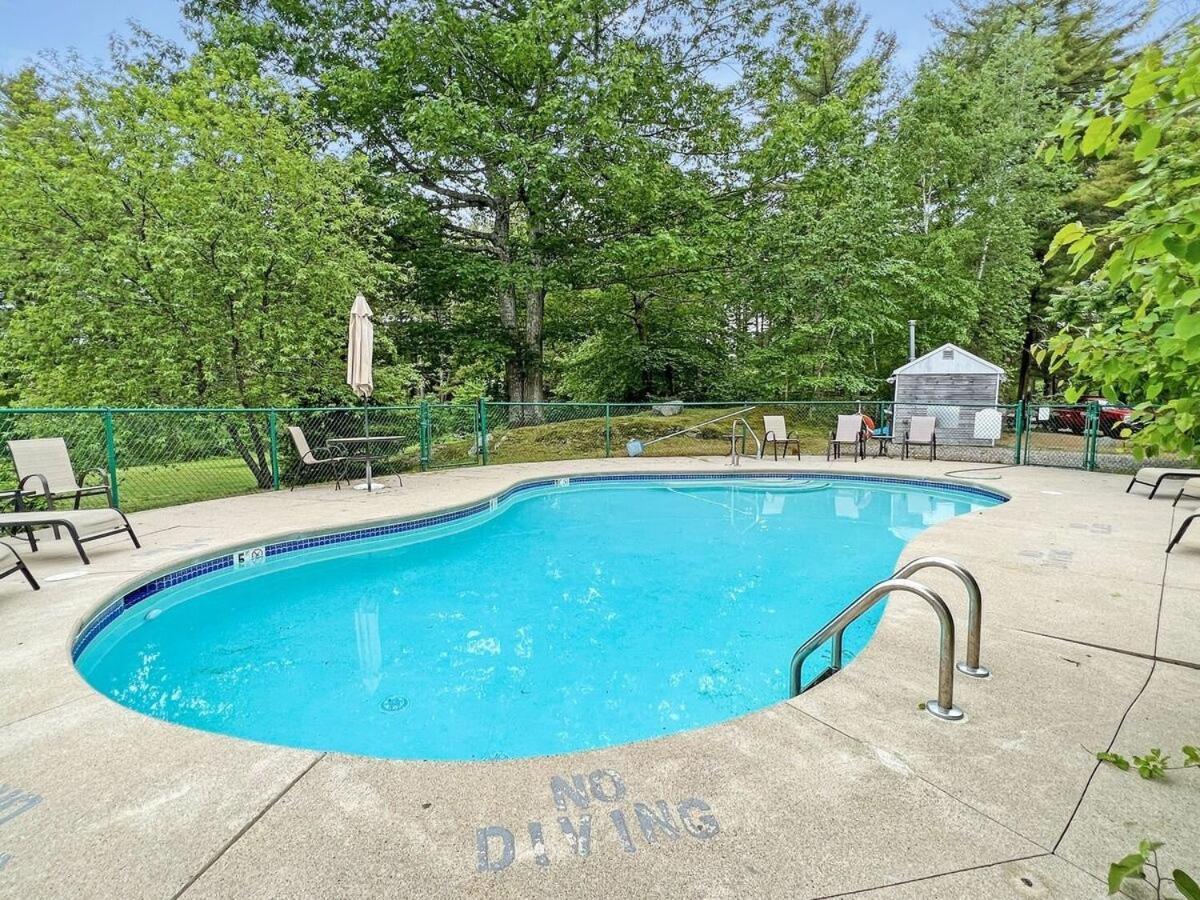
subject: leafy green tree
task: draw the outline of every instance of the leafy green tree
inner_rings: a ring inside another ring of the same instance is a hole
[[[933,344],[952,339],[1013,370],[1020,359],[1031,295],[1041,278],[1038,247],[1041,234],[1061,222],[1057,198],[1072,185],[1068,175],[1034,156],[1039,143],[1062,109],[1056,86],[1056,42],[1042,27],[1039,5],[991,4],[981,9],[970,7],[947,30],[947,36],[921,64],[910,95],[902,102],[898,117],[897,164],[904,174],[899,189],[909,211],[904,254],[921,270],[925,291],[915,295],[909,309]]]
[[[418,273],[445,285],[461,280],[491,296],[495,331],[502,340],[505,392],[512,401],[539,401],[545,398],[545,312],[550,294],[570,289],[572,276],[608,244],[627,236],[605,231],[611,208],[627,190],[638,196],[640,178],[670,157],[704,160],[722,141],[720,90],[702,76],[726,55],[750,16],[738,0],[699,5],[631,0],[545,0],[456,4],[440,1],[342,3],[326,0],[193,0],[188,8],[215,41],[248,44],[273,65],[314,88],[325,120],[348,143],[365,150],[388,192],[422,202],[426,223],[436,223],[440,246],[419,242],[412,257],[433,267]],[[651,208],[641,218],[625,216],[636,232],[662,212]],[[466,300],[472,318],[479,307]]]
[[[1058,119],[1061,109],[1098,90],[1108,70],[1121,61],[1136,32],[1150,21],[1154,5],[1126,0],[957,0],[952,12],[933,17],[936,25],[946,34],[948,43],[959,46],[959,65],[968,72],[988,61],[1004,65],[1007,57],[995,54],[1014,39],[1013,22],[1044,50],[1041,74],[1046,80],[1038,86],[1047,129]],[[1040,376],[1045,394],[1057,394],[1056,375],[1037,365],[1032,348],[1083,308],[1078,303],[1064,302],[1058,288],[1072,280],[1067,266],[1042,262],[1054,232],[1062,222],[1073,218],[1104,219],[1109,212],[1090,185],[1093,180],[1107,181],[1124,176],[1124,168],[1107,161],[1096,166],[1074,171],[1054,166],[1057,183],[1048,182],[1041,193],[1033,195],[1042,206],[1041,214],[1033,217],[1024,209],[1024,221],[1036,229],[1032,256],[1043,265],[1030,285],[1028,302],[1020,304],[1024,332],[1016,381],[1016,396],[1025,397],[1032,393]],[[1077,299],[1085,306],[1088,298],[1080,295]]]
[[[1065,225],[1055,236],[1048,253],[1052,257],[1064,248],[1080,272],[1101,252],[1106,257],[1087,279],[1115,301],[1095,310],[1095,322],[1066,329],[1048,341],[1048,357],[1055,367],[1068,364],[1073,372],[1069,400],[1096,389],[1112,400],[1136,398],[1138,418],[1146,425],[1134,435],[1135,450],[1141,454],[1178,453],[1200,460],[1200,190],[1200,124],[1200,31],[1192,28],[1182,46],[1167,55],[1159,48],[1150,48],[1110,79],[1095,104],[1070,110],[1058,126],[1058,143],[1051,150],[1065,159],[1113,157],[1128,147],[1137,169],[1136,180],[1110,203],[1121,212],[1117,218],[1092,229],[1078,221]]]
[[[741,89],[751,113],[747,151],[738,163],[747,184],[736,233],[737,268],[725,285],[732,360],[724,385],[725,393],[741,396],[775,395],[790,398],[870,392],[877,388],[877,336],[898,329],[897,300],[905,281],[906,264],[891,255],[895,218],[888,153],[874,113],[883,98],[893,39],[878,33],[867,46],[868,21],[853,3],[798,6],[780,25],[775,45],[750,60]]]
[[[306,104],[263,76],[246,54],[202,53],[178,67],[163,53],[123,63],[109,79],[78,72],[56,85],[27,70],[0,84],[0,291],[9,309],[2,352],[4,366],[18,377],[18,400],[24,404],[262,406],[346,398],[343,380],[346,309],[358,290],[373,295],[388,273],[372,259],[380,232],[380,212],[365,203],[358,188],[361,164],[313,151],[313,122]],[[230,426],[230,435],[261,485],[271,482],[266,443],[255,421]],[[381,347],[382,382],[404,382],[404,369],[390,367],[388,347]]]

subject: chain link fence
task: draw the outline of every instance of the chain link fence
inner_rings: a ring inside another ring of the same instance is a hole
[[[1137,461],[1130,450],[1121,410],[1094,404],[939,405],[875,401],[591,403],[516,404],[481,400],[475,403],[278,409],[0,409],[0,441],[40,438],[63,438],[77,474],[97,468],[108,475],[116,502],[127,512],[278,488],[331,478],[329,467],[302,466],[289,427],[298,427],[317,454],[371,455],[375,476],[454,466],[633,456],[729,456],[732,441],[744,456],[824,455],[840,414],[863,414],[869,421],[868,455],[900,457],[904,436],[914,415],[936,418],[938,459],[983,464],[1054,466],[1127,474],[1146,464],[1180,465],[1176,460]],[[9,454],[0,454],[0,486],[15,486],[17,479]],[[782,418],[782,433],[768,434],[770,417]],[[355,463],[348,474],[361,478],[363,465]],[[919,446],[911,455],[925,459],[929,448]],[[102,496],[84,502],[104,503]]]

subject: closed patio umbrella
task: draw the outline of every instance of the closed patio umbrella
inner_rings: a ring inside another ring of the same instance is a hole
[[[355,298],[350,314],[347,359],[347,383],[364,404],[364,436],[369,438],[369,424],[367,408],[367,401],[373,390],[372,364],[373,360],[373,333],[372,312],[364,296],[360,294]],[[367,491],[372,489],[372,475],[370,457],[370,447],[368,442],[366,449],[366,460]]]

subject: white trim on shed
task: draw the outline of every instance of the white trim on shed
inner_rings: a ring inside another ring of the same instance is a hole
[[[983,374],[998,375],[1002,380],[1006,375],[1001,367],[979,357],[952,343],[947,343],[895,369],[889,381],[900,375],[962,375]]]

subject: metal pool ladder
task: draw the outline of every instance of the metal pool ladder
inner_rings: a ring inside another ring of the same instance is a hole
[[[967,587],[969,600],[968,641],[968,659],[957,666],[958,671],[973,677],[986,677],[991,673],[979,665],[979,654],[982,601],[977,581],[964,567],[948,559],[937,557],[923,557],[906,564],[889,579],[879,582],[861,595],[796,650],[791,662],[790,696],[796,696],[823,681],[841,669],[843,664],[843,634],[851,624],[891,592],[906,592],[914,594],[927,601],[938,616],[940,629],[938,699],[926,701],[925,708],[933,716],[949,721],[961,721],[965,715],[953,702],[955,631],[954,620],[944,600],[932,589],[907,577],[924,568],[942,568],[959,576]],[[802,679],[803,663],[827,640],[831,640],[831,664],[804,687]]]
[[[731,448],[729,465],[738,466],[742,455],[737,449],[738,439],[738,426],[742,425],[754,440],[756,445],[755,459],[762,459],[764,450],[762,443],[748,422],[740,417],[733,420],[731,431]],[[741,439],[744,440],[744,432]]]

